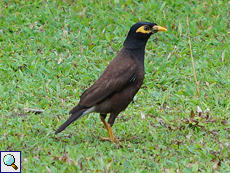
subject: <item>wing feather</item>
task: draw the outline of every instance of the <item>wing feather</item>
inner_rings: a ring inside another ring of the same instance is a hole
[[[94,105],[107,98],[107,97],[120,90],[126,85],[130,82],[132,82],[132,79],[135,78],[136,68],[136,64],[133,60],[129,59],[129,63],[125,62],[121,65],[121,64],[122,63],[118,62],[115,61],[109,65],[95,83],[82,94],[81,99],[79,105],[87,107],[90,107]],[[120,66],[115,65],[119,64]]]

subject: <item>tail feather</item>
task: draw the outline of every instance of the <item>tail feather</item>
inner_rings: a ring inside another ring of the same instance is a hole
[[[60,133],[62,131],[69,125],[76,120],[82,116],[82,114],[88,109],[83,109],[78,111],[74,113],[72,113],[72,114],[66,122],[61,125],[55,133],[56,134]]]
[[[78,105],[74,107],[69,113],[69,114],[73,114],[84,108],[86,108]]]
[[[78,105],[79,106],[77,106],[70,111],[70,114],[72,114],[67,121],[62,124],[55,133],[56,134],[60,133],[62,131],[69,125],[76,120],[81,117],[95,111],[95,107],[94,106],[89,108],[83,107],[82,107]]]

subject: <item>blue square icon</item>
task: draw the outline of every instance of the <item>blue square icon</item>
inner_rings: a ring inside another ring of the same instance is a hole
[[[17,172],[21,173],[21,151],[0,151],[1,158],[0,163],[0,173],[12,173]]]

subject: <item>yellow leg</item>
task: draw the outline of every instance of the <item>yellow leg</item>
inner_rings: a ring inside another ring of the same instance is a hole
[[[111,140],[109,141],[114,142],[114,137],[111,126],[106,122],[103,116],[100,116],[101,120],[103,123],[108,132],[109,136],[109,138],[101,137],[102,140]]]
[[[100,116],[101,120],[102,121],[104,125],[108,132],[108,126],[103,116]]]
[[[111,128],[110,124],[106,124],[108,125],[108,131],[110,138],[111,142],[114,142],[114,136],[112,130],[112,126]]]

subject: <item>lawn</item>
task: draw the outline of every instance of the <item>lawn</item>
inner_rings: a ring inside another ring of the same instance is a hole
[[[210,173],[219,172],[230,172],[230,39],[230,3],[226,0],[186,1],[178,0],[122,1],[118,0],[110,1],[79,1],[14,0],[2,0],[0,4],[0,139],[0,151],[22,151],[22,172],[144,172],[179,172],[183,173],[206,172]],[[134,100],[124,112],[120,113],[113,127],[115,136],[120,139],[120,144],[107,141],[101,141],[99,137],[108,135],[101,122],[98,114],[90,114],[69,126],[66,130],[55,136],[54,131],[69,117],[68,112],[78,103],[80,95],[98,78],[108,64],[121,48],[124,40],[131,26],[138,21],[147,21],[156,23],[167,28],[168,32],[160,32],[152,36],[147,43],[145,61],[145,80]],[[42,114],[23,113],[23,108],[45,110]],[[197,81],[196,85],[192,64],[193,56]]]

